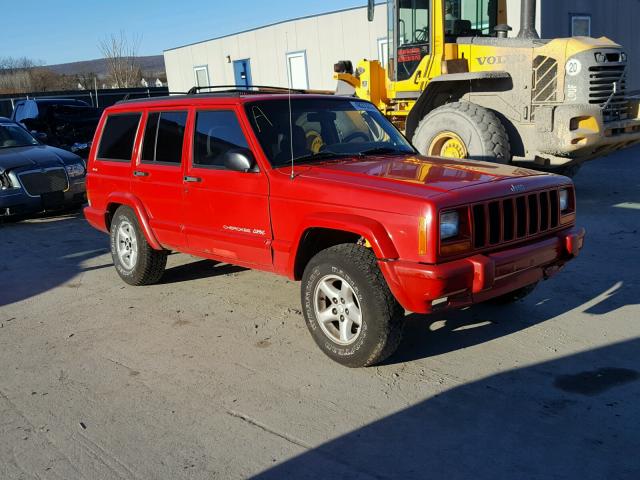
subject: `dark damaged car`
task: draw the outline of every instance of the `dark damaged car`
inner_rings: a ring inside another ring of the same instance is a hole
[[[102,113],[101,109],[95,108],[83,101],[75,99],[28,99],[16,102],[12,116],[12,120],[19,123],[38,137],[44,143],[70,151],[79,155],[83,158],[87,158],[91,144],[97,125]]]
[[[82,158],[68,151],[43,144],[24,128],[11,120],[0,117],[0,218],[59,209],[83,204],[86,199],[86,189],[85,185],[86,167]]]

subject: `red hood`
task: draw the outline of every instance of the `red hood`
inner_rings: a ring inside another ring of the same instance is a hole
[[[421,156],[378,156],[365,159],[352,159],[331,161],[316,165],[295,168],[301,176],[321,178],[392,190],[402,190],[408,193],[425,193],[425,188],[435,195],[471,186],[511,179],[544,175],[548,174],[523,168],[479,161],[436,158],[429,158]]]

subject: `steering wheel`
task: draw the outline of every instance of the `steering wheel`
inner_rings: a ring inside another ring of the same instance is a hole
[[[368,135],[365,133],[360,131],[356,131],[346,136],[342,141],[346,143],[350,143],[354,140],[358,138],[361,138],[363,142],[367,142],[370,140]]]

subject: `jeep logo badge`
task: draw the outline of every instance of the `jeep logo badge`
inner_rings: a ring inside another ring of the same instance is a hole
[[[521,184],[512,184],[510,188],[511,192],[516,193],[524,192],[526,189],[525,185]]]

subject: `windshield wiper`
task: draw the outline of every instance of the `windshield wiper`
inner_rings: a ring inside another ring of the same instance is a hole
[[[396,149],[398,148],[386,147],[375,147],[377,148],[372,148],[358,153],[359,156],[373,155],[378,154],[413,154],[416,152],[411,151]]]
[[[351,157],[358,156],[358,153],[341,153],[326,151],[321,151],[323,152],[314,153],[297,157],[292,160],[294,164],[297,164],[312,161],[326,159],[335,159]],[[281,166],[288,165],[283,163]]]

